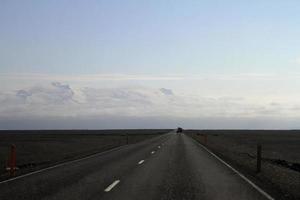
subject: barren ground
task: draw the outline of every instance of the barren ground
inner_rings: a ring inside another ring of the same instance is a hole
[[[7,164],[8,157],[11,144],[15,144],[17,151],[17,166],[19,169],[17,172],[18,175],[70,160],[72,160],[114,148],[123,145],[127,144],[127,134],[129,144],[135,143],[147,139],[157,136],[171,130],[63,130],[55,131],[48,130],[46,131],[0,131],[0,180],[8,178],[8,174],[5,169]]]
[[[207,139],[206,146],[218,155],[245,174],[251,179],[259,185],[272,193],[277,197],[280,197],[275,199],[300,199],[300,194],[299,190],[300,186],[300,131],[268,131],[224,130],[189,130],[184,132],[203,144],[205,143],[204,135],[207,135]],[[256,173],[256,150],[257,144],[262,144],[262,170],[260,173]]]

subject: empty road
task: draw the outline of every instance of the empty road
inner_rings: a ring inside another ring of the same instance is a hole
[[[122,147],[112,151],[101,153],[85,159],[69,163],[18,179],[2,183],[0,183],[0,200],[27,200],[31,199],[44,200],[62,199],[67,200],[83,200],[87,199],[96,200],[121,200],[132,200],[136,199],[157,200],[179,199],[220,200],[266,200],[268,198],[262,194],[212,155],[191,138],[183,134],[170,133],[139,143]]]

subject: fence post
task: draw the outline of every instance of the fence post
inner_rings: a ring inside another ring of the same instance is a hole
[[[16,147],[13,143],[10,148],[10,154],[9,165],[9,169],[8,167],[10,174],[10,176],[14,176],[15,175],[16,165]]]
[[[262,147],[259,143],[257,146],[257,170],[256,171],[257,173],[261,172],[261,165],[262,151]]]
[[[204,137],[204,145],[207,145],[207,134],[205,134]]]

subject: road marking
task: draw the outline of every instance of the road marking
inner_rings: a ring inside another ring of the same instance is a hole
[[[106,192],[108,192],[112,190],[120,181],[121,180],[117,180],[115,181],[104,190]]]
[[[138,162],[139,165],[145,162],[143,161],[145,160],[142,160]]]
[[[156,151],[152,151],[151,154],[154,154],[155,152]]]
[[[210,154],[226,166],[234,172],[239,176],[245,181],[258,191],[260,193],[268,199],[271,200],[275,200],[274,198],[270,196],[267,192],[264,191],[258,186],[234,168],[211,151],[206,147],[198,142],[197,143],[197,144],[207,151]]]
[[[158,148],[161,148],[159,145]]]

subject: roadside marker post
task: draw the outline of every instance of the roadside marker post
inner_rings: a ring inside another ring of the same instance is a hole
[[[7,169],[9,172],[11,177],[14,176],[15,176],[15,172],[17,168],[16,165],[16,147],[13,143],[10,148],[9,162],[8,165]]]
[[[261,166],[262,152],[262,147],[259,143],[257,146],[257,168],[256,172],[258,173],[261,172]]]

